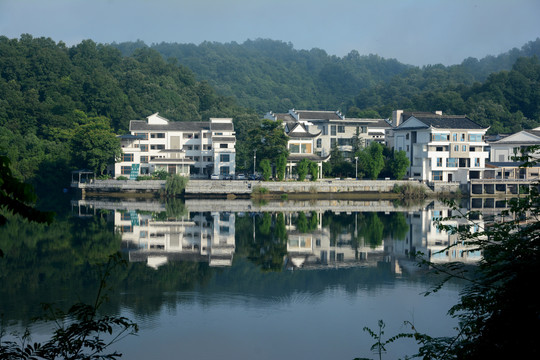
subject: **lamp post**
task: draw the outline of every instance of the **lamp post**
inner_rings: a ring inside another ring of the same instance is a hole
[[[355,180],[357,180],[357,174],[358,156],[355,156]]]
[[[253,162],[254,160],[253,176],[255,176],[256,168],[256,149],[254,149]]]

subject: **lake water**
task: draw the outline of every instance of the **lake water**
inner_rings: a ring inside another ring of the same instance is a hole
[[[116,269],[107,279],[109,300],[102,310],[106,313],[130,317],[140,326],[139,335],[126,338],[113,346],[128,359],[352,359],[356,357],[378,357],[369,350],[374,341],[363,328],[378,331],[377,320],[385,321],[385,338],[412,330],[403,323],[412,322],[416,329],[434,336],[452,335],[457,322],[445,314],[458,299],[462,284],[450,283],[437,293],[427,296],[422,295],[440,280],[417,266],[411,255],[419,251],[438,263],[457,260],[474,264],[481,254],[468,253],[457,247],[449,252],[437,252],[457,239],[436,229],[433,219],[453,214],[443,204],[431,203],[404,208],[387,201],[359,201],[331,200],[254,203],[250,200],[196,200],[159,202],[155,200],[117,200],[92,199],[72,201],[70,212],[61,216],[49,227],[12,221],[0,235],[0,246],[7,255],[0,262],[3,287],[0,291],[0,308],[5,329],[20,331],[31,324],[30,318],[40,315],[39,303],[54,303],[63,308],[78,300],[92,301],[100,278],[98,263],[103,263],[112,252],[121,251],[128,265]],[[400,340],[390,345],[384,358],[391,359],[414,354],[418,346],[411,340]],[[33,339],[41,340],[51,332],[50,324],[32,324]]]

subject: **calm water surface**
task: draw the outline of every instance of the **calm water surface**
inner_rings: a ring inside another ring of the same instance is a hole
[[[474,263],[480,255],[461,251],[436,253],[456,239],[437,230],[433,218],[450,215],[444,206],[434,203],[404,209],[387,202],[337,201],[295,202],[255,204],[248,200],[135,201],[109,201],[97,199],[72,201],[70,216],[61,217],[50,229],[21,223],[11,225],[0,236],[0,246],[7,255],[1,264],[3,288],[0,292],[0,310],[8,330],[19,330],[30,324],[30,319],[40,313],[38,303],[48,302],[66,306],[78,300],[93,299],[99,275],[97,264],[116,251],[121,251],[128,267],[118,269],[108,278],[110,300],[102,311],[132,318],[141,327],[138,336],[129,336],[114,346],[128,359],[352,359],[356,357],[376,357],[368,349],[374,341],[363,329],[366,325],[376,331],[379,319],[384,320],[386,337],[411,330],[402,323],[410,320],[419,331],[435,336],[452,335],[456,322],[445,314],[457,301],[461,285],[452,283],[435,294],[426,297],[422,294],[438,281],[414,264],[410,254],[420,250],[436,262],[461,261]],[[389,346],[386,358],[391,359],[413,354],[417,347],[411,340],[401,340]],[[51,330],[48,325],[33,326],[35,340],[43,339]],[[21,240],[14,246],[11,240],[15,235]]]

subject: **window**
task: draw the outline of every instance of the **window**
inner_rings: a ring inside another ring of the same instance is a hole
[[[148,163],[148,156],[141,156],[140,158],[140,162],[143,163]]]
[[[456,158],[448,158],[447,161],[447,167],[452,168],[457,168],[458,166],[458,159]]]
[[[337,130],[339,134],[340,133],[345,133],[345,126],[341,125],[339,125]]]
[[[466,134],[462,133],[460,139],[460,141],[463,141],[461,142],[465,141],[465,135]]]
[[[331,147],[334,147],[337,143],[337,139],[335,138],[331,138]]]
[[[442,158],[437,158],[436,167],[442,167],[443,165],[443,163]]]
[[[337,126],[333,125],[331,127],[331,134],[332,136],[336,136],[336,127]]]
[[[220,148],[228,148],[228,144],[222,144],[224,143],[220,144]]]
[[[323,125],[321,128],[322,134],[323,135],[327,135],[327,127]]]
[[[121,174],[124,175],[130,175],[131,173],[131,166],[122,166],[121,169]]]
[[[436,181],[441,181],[443,180],[442,171],[434,171],[432,172],[433,180]]]
[[[165,138],[165,133],[151,133],[151,138]]]
[[[140,147],[140,151],[143,152],[148,152],[148,145],[146,144],[141,144]]]
[[[475,158],[474,161],[474,166],[476,167],[480,167],[480,158]]]
[[[480,134],[469,134],[469,141],[472,142],[481,142],[482,140],[482,135]]]
[[[453,141],[457,141],[458,135],[459,134],[455,133],[453,135]]]
[[[409,133],[407,133],[406,136],[406,140],[409,140]]]
[[[230,155],[228,154],[221,154],[220,157],[220,162],[229,162],[230,160]]]
[[[135,133],[135,136],[137,136],[141,139],[144,140],[148,140],[148,133]]]
[[[317,148],[321,148],[322,146],[322,139],[317,139],[316,146]]]
[[[133,162],[134,157],[132,153],[125,153],[123,154],[122,155],[122,161],[125,162]]]
[[[343,146],[352,145],[352,139],[343,138],[339,138],[338,140],[338,144],[339,146]]]
[[[189,139],[193,138],[193,134],[191,133],[184,133],[183,136],[184,139]]]
[[[154,150],[163,150],[165,149],[165,145],[161,144],[156,144],[158,145],[151,145],[151,149]]]
[[[410,150],[410,146],[408,145],[406,145],[406,151],[409,152]]]
[[[467,151],[467,145],[462,145],[462,151],[465,152]]]
[[[455,152],[459,151],[459,145],[454,145],[454,151],[457,151]]]
[[[447,134],[435,133],[433,134],[432,135],[432,141],[448,141],[449,139],[449,135]]]

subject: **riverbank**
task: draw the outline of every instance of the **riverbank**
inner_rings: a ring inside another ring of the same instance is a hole
[[[240,180],[189,180],[183,195],[187,198],[208,198],[215,197],[220,198],[279,197],[286,196],[290,198],[302,197],[303,198],[386,198],[393,199],[401,197],[400,189],[413,188],[430,197],[444,192],[440,191],[434,192],[429,186],[414,180],[384,180],[322,179],[323,180],[302,182],[292,181],[270,181],[266,182],[260,181]],[[87,195],[98,196],[124,195],[151,196],[164,193],[166,181],[155,180],[151,181],[119,180],[96,180],[85,183],[74,182],[71,186],[81,191],[83,196]]]

